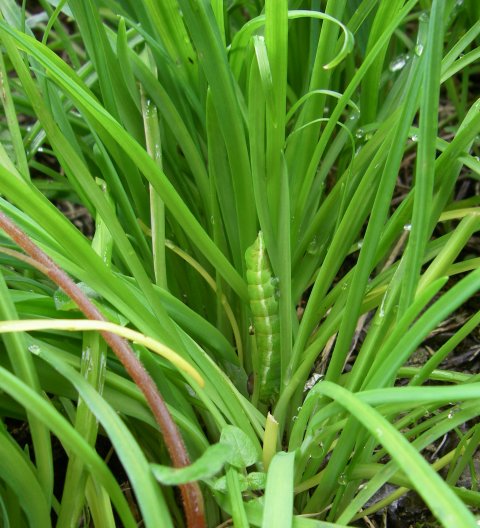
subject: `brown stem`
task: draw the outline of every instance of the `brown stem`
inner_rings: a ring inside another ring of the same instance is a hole
[[[172,462],[175,467],[184,467],[191,463],[182,437],[167,408],[165,403],[154,382],[127,342],[120,337],[109,332],[101,331],[102,336],[114,352],[128,373],[144,395],[163,435]],[[64,271],[55,264],[10,218],[0,211],[0,227],[27,253],[31,256],[38,265],[37,267],[62,289],[76,304],[88,319],[105,321],[104,316]],[[205,527],[203,496],[197,482],[192,482],[180,486],[188,528],[201,528]]]

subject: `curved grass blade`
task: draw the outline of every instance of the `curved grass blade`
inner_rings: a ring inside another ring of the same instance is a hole
[[[88,443],[84,440],[58,411],[45,400],[12,374],[0,366],[0,387],[15,400],[26,408],[41,421],[61,440],[65,447],[83,459],[108,492],[125,527],[133,528],[137,526],[121,490],[104,462]]]
[[[163,526],[173,528],[172,521],[164,499],[151,472],[149,464],[135,439],[116,413],[110,406],[93,388],[84,377],[73,368],[58,360],[47,350],[39,347],[36,351],[40,358],[45,360],[56,370],[72,383],[78,391],[82,399],[99,421],[107,433],[124,468],[129,478],[147,527],[156,527],[161,520]]]
[[[328,381],[318,383],[318,391],[339,403],[366,428],[375,439],[384,446],[392,458],[402,467],[408,467],[408,477],[412,485],[423,499],[440,523],[446,528],[454,526],[475,526],[475,519],[464,504],[450,488],[400,432],[374,409],[360,401],[358,397],[345,389]]]
[[[34,467],[27,462],[25,453],[22,453],[18,446],[7,435],[6,431],[0,431],[0,473],[4,481],[12,490],[16,495],[29,522],[30,526],[38,525],[47,528],[51,527],[50,512],[50,508],[45,491],[42,487],[37,477]]]

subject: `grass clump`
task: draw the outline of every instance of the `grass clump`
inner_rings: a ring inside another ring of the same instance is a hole
[[[361,0],[221,2],[217,0],[71,1],[26,3],[5,0],[0,4],[1,86],[0,205],[2,230],[0,253],[0,329],[3,339],[0,370],[2,433],[0,437],[1,514],[5,526],[183,526],[363,526],[411,490],[425,502],[426,521],[450,528],[477,526],[475,515],[480,501],[474,457],[480,438],[477,423],[480,386],[475,369],[455,368],[456,349],[471,359],[470,340],[479,323],[478,195],[480,114],[477,95],[480,13],[476,0]],[[19,422],[28,425],[27,441],[15,429]]]

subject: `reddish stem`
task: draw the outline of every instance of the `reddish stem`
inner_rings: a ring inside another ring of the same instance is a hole
[[[144,395],[162,433],[172,462],[175,467],[184,467],[191,463],[182,437],[166,406],[164,401],[151,377],[133,351],[127,341],[113,333],[102,331],[101,334],[118,358],[128,373]],[[6,215],[0,211],[0,227],[27,253],[39,264],[38,268],[54,282],[73,300],[88,319],[106,321],[105,317],[63,270],[59,267]],[[205,528],[205,523],[203,497],[198,482],[191,482],[180,486],[188,528]]]

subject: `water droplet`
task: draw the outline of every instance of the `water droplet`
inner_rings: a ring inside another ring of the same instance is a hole
[[[396,72],[402,70],[405,66],[407,64],[408,56],[404,54],[397,56],[389,65],[389,70],[392,72]]]
[[[41,350],[39,346],[37,345],[33,344],[28,346],[28,350],[32,353],[36,355],[39,355]]]
[[[423,11],[420,15],[419,17],[419,21],[422,22],[427,22],[429,19],[429,15],[427,11]]]
[[[161,146],[159,143],[155,143],[153,153],[154,154],[153,159],[156,160],[156,161],[161,159],[162,157],[162,153]]]
[[[356,131],[355,136],[356,138],[361,139],[364,137],[365,133],[365,131],[361,128],[360,128]]]
[[[414,51],[417,56],[421,56],[424,50],[424,46],[420,44],[419,44],[415,46]]]
[[[318,253],[319,251],[319,245],[317,236],[314,236],[314,237],[310,242],[308,246],[307,251],[308,253],[314,255]]]
[[[277,287],[279,285],[280,281],[279,277],[275,276],[273,277],[271,277],[270,281],[273,286]]]
[[[338,480],[338,484],[342,486],[346,485],[347,484],[347,480],[345,474],[343,473],[339,475]]]
[[[418,141],[418,135],[416,134],[414,134],[410,137],[411,141],[416,142]]]
[[[40,153],[44,152],[44,148],[43,147],[39,147],[37,150],[38,153]]]
[[[381,438],[383,435],[384,434],[382,429],[380,428],[376,428],[376,431],[375,429],[378,438]]]
[[[378,317],[380,318],[384,318],[385,316],[385,306],[387,295],[387,293],[385,293],[382,298],[382,299],[378,312]]]
[[[449,412],[447,416],[448,419],[452,419],[454,414],[453,410]]]
[[[361,242],[360,240],[357,244],[357,248],[360,249],[363,247],[363,239]]]
[[[365,138],[364,139],[365,141],[369,141],[373,136],[373,133],[369,132],[370,133],[365,134]]]
[[[403,227],[404,231],[406,231],[410,232],[412,228],[412,225],[410,224],[405,224]]]
[[[187,391],[191,396],[196,398],[197,396],[196,392],[190,385],[186,384],[185,387]]]
[[[310,454],[311,458],[318,459],[323,457],[325,452],[324,448],[323,443],[321,443],[317,445],[312,445],[311,448]]]
[[[295,422],[297,419],[298,418],[297,415],[294,415],[292,418],[292,422]]]
[[[213,214],[210,218],[210,221],[213,226],[215,224],[215,220]]]
[[[145,102],[144,115],[145,118],[150,118],[155,117],[157,113],[157,109],[155,105],[152,100],[148,98]]]

